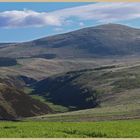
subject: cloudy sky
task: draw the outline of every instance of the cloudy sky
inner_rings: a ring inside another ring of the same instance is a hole
[[[102,24],[113,23],[118,23],[140,28],[140,3],[118,3],[120,2],[112,3],[88,3],[83,3],[0,3],[0,42],[19,42],[31,40],[42,37],[66,32],[90,26],[94,26]]]

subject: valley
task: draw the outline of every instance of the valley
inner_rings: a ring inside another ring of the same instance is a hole
[[[1,98],[0,107],[0,120],[19,120],[52,121],[62,121],[66,122],[83,121],[91,121],[120,120],[139,119],[140,117],[140,58],[139,41],[140,30],[126,26],[117,24],[108,24],[99,26],[86,28],[68,33],[47,37],[27,42],[19,43],[0,44],[0,100]]]

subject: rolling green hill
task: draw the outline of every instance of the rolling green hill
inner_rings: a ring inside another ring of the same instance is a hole
[[[140,95],[139,93],[140,89],[139,87],[140,83],[140,66],[124,67],[110,66],[104,66],[93,69],[89,69],[78,71],[74,71],[56,75],[40,81],[33,85],[34,91],[31,93],[33,94],[41,96],[48,101],[53,103],[57,105],[61,105],[65,107],[69,108],[69,110],[82,110],[78,112],[80,113],[74,112],[63,114],[42,116],[43,119],[50,120],[61,120],[65,121],[70,120],[72,121],[77,120],[92,120],[116,119],[139,118],[140,110],[140,101],[139,103]],[[92,108],[88,111],[80,109],[88,109]]]

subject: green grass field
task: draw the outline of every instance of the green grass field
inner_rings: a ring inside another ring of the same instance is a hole
[[[115,137],[119,138],[120,137],[127,138],[131,137],[136,138],[140,138],[140,120],[126,120],[124,121],[112,121],[92,122],[79,122],[75,123],[69,122],[44,122],[46,121],[38,122],[40,121],[36,122],[31,121],[27,122],[0,122],[0,137],[3,138],[7,137],[5,138],[11,137],[9,138],[16,137],[22,138],[27,137],[25,138],[34,137],[34,138],[41,137],[48,138],[53,137],[51,138],[58,137],[60,138],[65,137],[71,137],[75,138],[76,137],[80,138],[85,137]]]

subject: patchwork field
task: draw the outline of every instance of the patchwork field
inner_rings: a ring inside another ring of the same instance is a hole
[[[114,121],[94,122],[79,122],[75,123],[57,122],[0,122],[0,137],[2,138],[6,137],[6,138],[10,137],[11,138],[19,137],[24,138],[31,137],[29,138],[35,137],[35,138],[39,137],[49,138],[49,137],[53,138],[58,137],[56,138],[67,137],[71,137],[76,138],[76,137],[80,138],[89,137],[110,137],[114,138],[115,137],[119,138],[120,137],[127,138],[131,137],[135,138],[140,137],[140,120],[128,120],[126,121]]]

